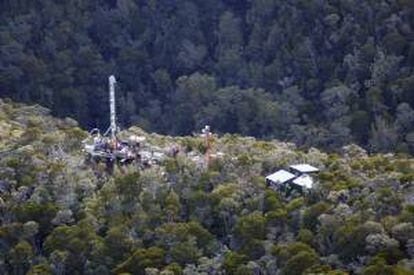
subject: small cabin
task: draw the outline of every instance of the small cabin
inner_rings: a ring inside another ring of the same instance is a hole
[[[319,172],[319,169],[315,167],[308,164],[297,164],[295,165],[291,165],[289,168],[290,172],[298,176],[305,174],[310,174]]]
[[[315,187],[314,179],[311,175],[320,171],[319,169],[315,167],[308,164],[298,164],[296,165],[291,165],[289,168],[289,172],[283,169],[271,174],[266,177],[266,184],[272,188],[277,191],[282,191],[291,192],[288,190],[297,190],[300,192],[311,190]]]
[[[285,187],[286,183],[287,184],[296,177],[295,175],[287,171],[282,169],[266,177],[266,181],[267,185],[275,189],[280,190],[280,189]]]

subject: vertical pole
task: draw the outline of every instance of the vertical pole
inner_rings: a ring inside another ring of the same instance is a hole
[[[211,148],[212,134],[210,130],[210,126],[208,125],[207,124],[203,130],[204,135],[205,139],[206,150],[205,154],[206,162],[207,169],[208,168],[211,160]]]
[[[114,76],[112,74],[109,78],[109,92],[110,112],[110,119],[111,137],[113,141],[115,141],[116,135],[116,118],[115,99],[115,88],[116,80]]]

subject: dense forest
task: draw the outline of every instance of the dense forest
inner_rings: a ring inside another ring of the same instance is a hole
[[[0,274],[28,275],[116,274],[159,275],[284,275],[313,274],[414,275],[414,88],[414,0],[9,0],[0,0]],[[313,185],[287,192],[266,181],[269,174],[299,163],[314,165],[319,172],[306,176]],[[103,130],[108,127],[108,75],[117,76],[117,119],[123,130],[112,140],[89,135],[87,130],[97,127]],[[87,149],[86,137],[94,141],[93,147],[107,149],[106,163],[99,163]],[[136,158],[128,162],[117,161],[116,155],[132,143]],[[212,126],[213,134],[195,134],[206,124]]]
[[[86,128],[107,127],[107,76],[114,73],[118,78],[118,100],[119,120],[125,126],[138,125],[149,131],[178,135],[188,134],[206,124],[212,125],[215,131],[292,141],[299,145],[335,149],[352,142],[359,144],[371,152],[384,151],[414,152],[414,0],[295,0],[289,1],[271,0],[110,0],[67,1],[57,0],[2,0],[0,4],[0,94],[18,101],[39,103],[49,108],[60,117],[70,116],[76,118]]]
[[[198,137],[173,137],[147,133],[134,126],[118,136],[134,134],[146,137],[141,149],[163,152],[162,162],[142,169],[132,164],[122,171],[116,168],[113,176],[84,164],[81,143],[87,133],[78,128],[75,120],[51,118],[48,110],[39,106],[28,106],[0,99],[0,274],[28,275],[67,274],[208,275],[287,275],[314,274],[411,275],[414,270],[414,160],[401,155],[383,154],[368,155],[364,149],[354,145],[342,147],[339,154],[328,154],[314,148],[299,151],[294,144],[275,141],[263,141],[253,138],[227,134],[220,137],[215,136],[212,149],[216,156],[207,167],[203,164],[205,148],[204,138]],[[317,184],[311,193],[289,195],[275,191],[266,185],[263,176],[296,162],[308,162],[322,170],[315,178]],[[181,148],[178,156],[172,157],[167,153],[173,145]]]

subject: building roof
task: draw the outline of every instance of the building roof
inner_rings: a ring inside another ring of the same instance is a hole
[[[271,181],[274,182],[280,183],[284,183],[296,177],[295,175],[287,171],[282,169],[272,174],[267,176],[266,179]]]
[[[310,189],[313,187],[314,182],[311,176],[307,175],[303,175],[293,180],[293,183],[300,186],[305,188]]]
[[[302,173],[306,173],[319,172],[319,169],[315,167],[308,164],[299,164],[295,165],[291,165],[290,168],[291,168]]]

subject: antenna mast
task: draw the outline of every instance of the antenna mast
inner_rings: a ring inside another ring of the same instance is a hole
[[[116,80],[114,76],[112,74],[109,78],[109,93],[110,113],[110,122],[111,136],[114,141],[116,137],[116,117],[115,98],[115,88]]]
[[[203,130],[202,128],[202,132],[205,139],[206,152],[205,153],[206,163],[207,167],[208,167],[211,161],[211,144],[213,136],[210,130],[210,126],[208,125],[207,124]]]

